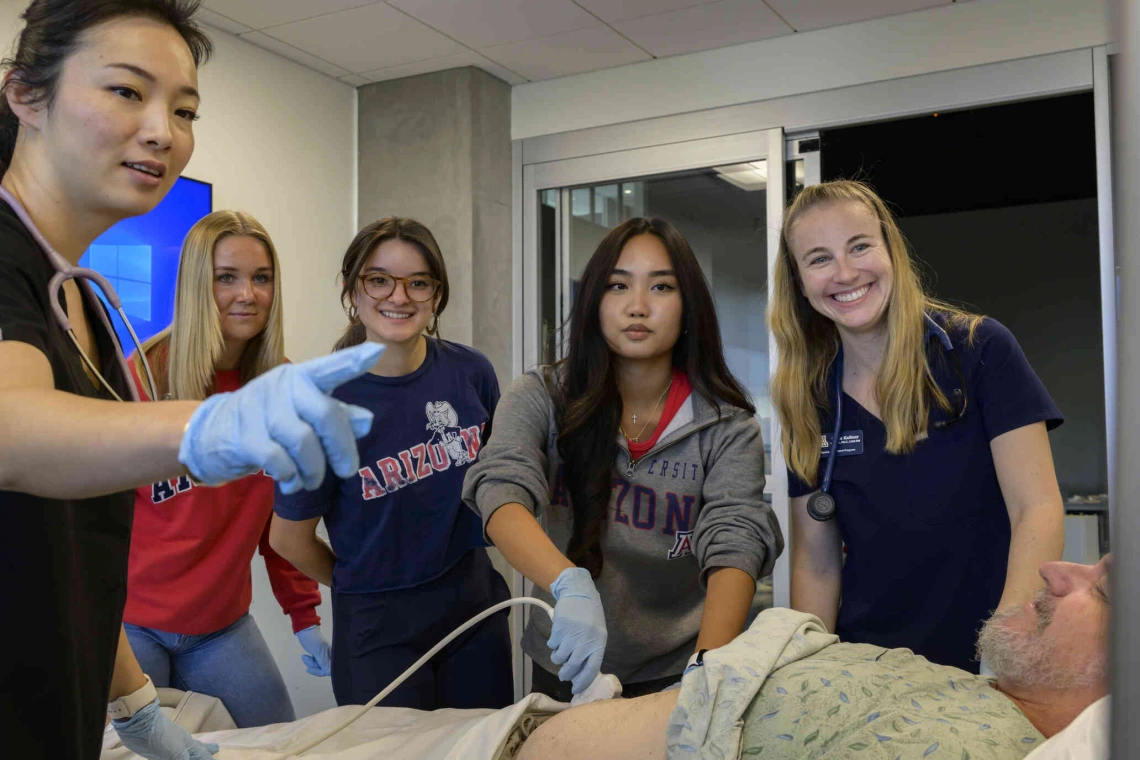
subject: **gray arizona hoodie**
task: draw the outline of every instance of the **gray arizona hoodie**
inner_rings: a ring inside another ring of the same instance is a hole
[[[769,574],[783,546],[783,536],[771,508],[762,500],[764,452],[758,422],[744,410],[723,404],[719,412],[694,390],[646,456],[633,462],[624,439],[619,437],[608,522],[602,535],[603,570],[595,581],[605,611],[608,639],[602,670],[629,684],[680,674],[694,649],[701,619],[708,571],[721,567],[738,567],[755,580]],[[537,368],[516,379],[498,403],[491,435],[465,477],[462,499],[482,516],[484,527],[495,510],[508,503],[519,503],[533,511],[556,546],[565,553],[571,534],[573,516],[562,474],[553,404],[544,379],[549,368]],[[552,621],[538,610],[531,617],[522,641],[523,650],[548,672],[558,673],[547,646]],[[536,586],[535,595],[553,605],[552,596]]]

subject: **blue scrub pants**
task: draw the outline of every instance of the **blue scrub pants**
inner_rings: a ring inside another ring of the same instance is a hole
[[[205,694],[220,699],[239,728],[253,727],[296,720],[295,712],[279,669],[254,619],[248,613],[229,626],[214,633],[202,635],[186,635],[161,631],[124,623],[124,627],[135,655],[145,673],[150,676],[156,687],[168,687]]]
[[[491,606],[510,597],[506,583],[493,566],[485,548],[472,549],[438,579],[407,589],[370,594],[333,593],[332,685],[338,705],[367,703],[455,628]],[[500,708],[513,703],[513,679],[507,610],[502,610],[471,628],[443,649],[379,704],[383,706],[433,710],[443,708]]]

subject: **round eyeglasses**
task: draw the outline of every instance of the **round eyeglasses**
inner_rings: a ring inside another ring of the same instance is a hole
[[[372,272],[359,277],[361,285],[367,295],[376,300],[382,300],[389,297],[394,291],[397,283],[402,283],[408,298],[413,301],[424,302],[431,300],[439,289],[441,282],[431,277],[423,275],[414,275],[407,277],[400,277],[381,272]]]

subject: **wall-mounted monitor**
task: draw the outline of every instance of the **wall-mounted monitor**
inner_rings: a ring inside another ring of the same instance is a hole
[[[172,319],[178,267],[183,240],[193,224],[212,211],[212,184],[180,176],[165,198],[150,212],[142,216],[122,220],[96,239],[79,260],[80,266],[92,268],[105,276],[117,293],[141,342],[169,326]],[[130,334],[113,313],[112,320],[126,355],[135,350]]]

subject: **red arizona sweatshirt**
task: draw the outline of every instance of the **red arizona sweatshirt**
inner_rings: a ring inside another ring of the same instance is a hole
[[[317,582],[302,574],[270,547],[268,537],[274,497],[273,480],[260,473],[217,487],[193,485],[187,476],[161,482],[137,489],[129,561],[128,596],[123,621],[139,626],[188,635],[208,634],[229,626],[248,611],[252,598],[251,562],[255,549],[263,555],[274,595],[296,632],[320,623],[315,607],[322,601]],[[233,391],[241,386],[239,370],[216,373],[215,392]],[[130,365],[141,398],[146,399],[145,383],[140,382],[132,359]]]

